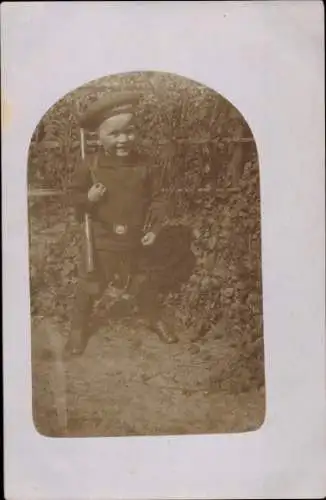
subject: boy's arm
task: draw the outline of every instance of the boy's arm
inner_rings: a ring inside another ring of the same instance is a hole
[[[166,195],[162,192],[162,188],[160,184],[160,171],[155,168],[149,168],[147,176],[148,198],[148,206],[150,218],[150,231],[157,235],[160,231],[162,227],[168,216],[169,210],[169,201]]]
[[[81,220],[83,216],[86,212],[90,213],[92,211],[94,204],[88,200],[88,191],[92,185],[92,181],[88,165],[89,164],[85,161],[80,165],[78,165],[73,175],[72,180],[69,186],[69,194],[71,202],[75,209],[76,213],[78,219]]]

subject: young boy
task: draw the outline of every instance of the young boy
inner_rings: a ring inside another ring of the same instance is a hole
[[[94,301],[100,297],[109,283],[118,280],[120,288],[124,288],[137,271],[137,266],[141,248],[153,245],[166,215],[167,206],[165,201],[155,189],[155,174],[145,160],[136,152],[137,132],[135,125],[135,110],[141,99],[141,94],[133,92],[111,92],[92,105],[80,120],[81,128],[91,131],[97,131],[101,147],[98,153],[87,158],[76,171],[71,187],[72,200],[79,220],[83,220],[85,212],[91,215],[93,232],[95,271],[91,276],[85,271],[85,259],[81,259],[75,309],[72,321],[70,336],[67,346],[68,353],[79,356],[87,346],[89,321]],[[160,317],[157,289],[149,287],[139,302],[141,311],[148,321],[148,325],[158,333],[161,339],[169,344],[178,340],[174,333],[168,330]],[[152,223],[149,230],[144,234],[144,223],[150,210]]]

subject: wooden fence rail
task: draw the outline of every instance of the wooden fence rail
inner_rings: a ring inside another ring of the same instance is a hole
[[[183,139],[179,138],[172,140],[160,140],[155,144],[162,145],[172,143],[182,143],[203,144],[223,142],[228,143],[253,143],[255,139],[251,138],[230,138],[226,137],[224,138],[214,138],[210,139],[202,138],[197,139],[197,138],[192,139],[192,138]],[[39,147],[43,149],[59,149],[67,146],[67,143],[60,142],[60,140],[48,140],[37,143],[34,141],[30,144],[35,147]],[[98,146],[98,140],[87,140],[86,143],[87,146],[94,147]],[[69,145],[70,148],[76,148],[80,146],[80,142],[77,140],[73,140]],[[144,140],[143,143],[146,144],[146,143],[150,144],[154,141],[148,141]]]
[[[57,197],[64,196],[68,195],[68,191],[43,188],[32,188],[28,190],[28,198],[53,197]],[[214,194],[219,195],[237,193],[241,190],[237,187],[223,188],[218,188],[204,187],[202,188],[196,188],[195,192],[204,194],[207,193],[214,192]],[[176,190],[176,192],[185,192],[194,193],[194,191],[190,189],[185,188],[181,188]],[[163,189],[162,192],[165,192],[169,190]]]

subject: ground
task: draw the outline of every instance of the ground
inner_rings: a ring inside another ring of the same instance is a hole
[[[264,389],[255,387],[242,391],[234,391],[232,387],[218,384],[226,365],[230,365],[235,354],[224,338],[224,332],[217,331],[224,325],[217,325],[215,331],[201,341],[191,342],[185,330],[178,330],[180,343],[172,345],[165,345],[141,324],[121,322],[103,327],[92,337],[83,357],[64,362],[60,354],[67,334],[62,326],[48,319],[36,318],[32,327],[34,411],[34,422],[40,433],[52,436],[61,435],[80,436],[165,435],[250,431],[260,426],[264,418]],[[51,355],[53,351],[57,353],[56,359]]]

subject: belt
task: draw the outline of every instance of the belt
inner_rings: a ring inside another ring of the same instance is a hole
[[[118,235],[124,235],[128,233],[128,225],[122,224],[118,224],[114,223],[113,226],[113,232]]]

